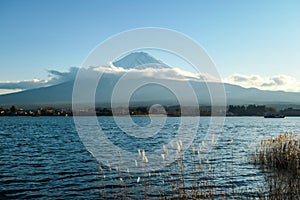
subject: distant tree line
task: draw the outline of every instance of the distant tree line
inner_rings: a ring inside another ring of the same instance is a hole
[[[280,111],[281,116],[282,115],[289,116],[300,116],[300,109],[295,109],[290,107],[288,108]]]
[[[72,116],[72,111],[67,109],[61,108],[62,109],[57,109],[50,107],[46,108],[30,109],[17,108],[17,107],[13,105],[9,108],[1,108],[0,106],[0,116]]]
[[[73,113],[71,109],[66,109],[62,108],[58,109],[50,107],[46,108],[40,108],[32,110],[28,110],[20,108],[18,108],[13,105],[9,108],[0,108],[0,116],[71,116],[75,115],[84,116],[91,116],[96,114],[98,116],[111,116],[115,115],[120,116],[127,116],[125,115],[138,116],[149,115],[150,106],[139,106],[127,108],[126,107],[122,107],[115,109],[113,113],[111,108],[105,107],[97,107],[94,111],[93,109],[81,110],[76,111]],[[232,105],[228,106],[226,114],[229,116],[263,116],[267,114],[279,114],[287,116],[300,116],[300,109],[287,108],[278,112],[272,107],[268,107],[264,105],[253,105]],[[211,106],[189,107],[184,107],[184,113],[182,113],[182,108],[178,105],[173,106],[163,106],[163,109],[158,108],[156,109],[152,109],[152,115],[156,115],[179,116],[198,116],[200,110],[200,116],[211,116]],[[222,111],[223,107],[218,110]],[[220,112],[219,111],[220,115],[224,112]]]
[[[228,108],[227,115],[232,116],[262,116],[266,114],[274,114],[276,113],[276,109],[271,107],[268,107],[264,105],[256,105],[252,104],[254,105],[247,105],[249,106],[241,105],[242,106],[238,105],[237,106],[231,105]]]

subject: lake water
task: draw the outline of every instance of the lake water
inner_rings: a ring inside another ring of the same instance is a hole
[[[42,198],[46,199],[53,198],[92,198],[101,198],[104,189],[109,193],[117,188],[120,172],[112,171],[102,163],[105,172],[101,172],[98,167],[98,161],[86,150],[76,130],[72,117],[0,117],[0,199],[9,198]],[[206,168],[210,168],[210,172],[204,171],[197,174],[193,166],[194,159],[189,150],[184,154],[185,167],[184,171],[187,187],[190,182],[201,179],[206,174],[213,175],[214,184],[223,190],[234,187],[235,190],[254,190],[259,185],[264,185],[263,173],[248,160],[255,147],[265,137],[275,136],[286,131],[292,131],[300,134],[299,118],[288,117],[284,119],[265,119],[261,117],[231,117],[225,119],[225,123],[212,152],[202,161]],[[163,134],[159,134],[148,139],[142,138],[138,140],[128,136],[117,127],[112,117],[98,117],[99,122],[108,139],[115,145],[127,151],[136,152],[139,148],[149,152],[153,146],[159,146],[174,135],[181,119],[176,117],[168,118],[165,125],[161,130]],[[148,177],[147,185],[149,196],[159,193],[162,184],[159,179],[163,179],[165,170],[161,169]],[[137,183],[137,178],[144,175],[132,173],[126,180],[126,175],[122,175],[124,182],[120,185],[127,188],[129,194],[138,196],[141,192],[136,185],[140,184],[143,189],[143,183]],[[202,117],[193,143],[194,147],[201,144],[202,136],[209,125],[210,117]],[[149,117],[137,117],[133,120],[138,124],[146,126],[149,122]],[[107,193],[105,197],[112,197]],[[104,173],[108,173],[104,179]]]

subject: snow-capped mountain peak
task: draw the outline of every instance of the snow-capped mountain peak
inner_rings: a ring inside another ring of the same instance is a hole
[[[133,52],[114,62],[113,61],[113,65],[117,67],[121,67],[125,69],[137,68],[141,69],[146,68],[171,68],[162,62],[163,61],[158,60],[152,56],[147,53],[143,52]]]

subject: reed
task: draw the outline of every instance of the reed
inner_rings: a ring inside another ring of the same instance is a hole
[[[255,164],[259,166],[262,170],[264,172],[265,184],[255,196],[261,199],[300,199],[300,170],[299,166],[300,162],[300,146],[299,140],[293,132],[288,132],[279,135],[275,138],[265,139],[259,145],[253,158]]]
[[[213,158],[202,160],[200,150],[197,151],[195,147],[191,147],[186,153],[190,157],[186,157],[184,154],[180,156],[177,161],[169,165],[165,165],[165,157],[168,153],[167,149],[163,150],[165,155],[161,156],[162,160],[163,169],[148,173],[144,172],[139,173],[127,171],[122,173],[122,166],[117,167],[116,169],[112,167],[107,162],[106,166],[98,165],[100,171],[101,185],[101,197],[104,198],[131,199],[212,199],[216,198],[221,199],[227,199],[231,195],[228,191],[228,187],[225,187],[216,185],[214,178],[212,163]],[[143,150],[139,150],[142,160],[141,167],[148,162],[147,153]],[[183,144],[179,143],[176,148],[177,148],[179,153]]]
[[[255,163],[259,165],[263,168],[266,168],[280,170],[287,170],[293,174],[300,174],[300,167],[299,169],[300,163],[300,141],[293,132],[288,132],[279,135],[275,138],[265,139],[262,141],[257,149],[254,159]]]
[[[108,163],[106,166],[99,167],[102,179],[102,198],[131,199],[230,199],[234,198],[241,199],[300,199],[300,188],[299,157],[300,159],[299,141],[294,133],[289,132],[274,138],[268,139],[264,139],[257,148],[253,157],[254,164],[258,166],[262,169],[265,180],[265,184],[252,186],[244,191],[235,189],[233,170],[233,146],[232,141],[226,145],[231,158],[224,160],[226,173],[227,185],[218,185],[215,179],[214,168],[214,153],[211,158],[201,158],[201,146],[206,144],[198,144],[199,147],[192,146],[183,154],[178,157],[178,161],[166,166],[166,159],[169,152],[167,148],[163,145],[163,153],[161,156],[162,169],[155,171],[138,173],[129,171],[125,172],[113,169]],[[141,149],[138,152],[142,159],[141,163],[134,161],[136,166],[140,166],[144,168],[147,163],[152,161],[147,159],[147,152]],[[174,147],[179,155],[182,145],[180,141]],[[117,168],[122,170],[122,165]]]

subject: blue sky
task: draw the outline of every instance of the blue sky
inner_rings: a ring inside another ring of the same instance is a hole
[[[115,34],[129,29],[143,27],[160,27],[172,29],[183,33],[191,37],[204,47],[216,64],[221,77],[230,82],[239,84],[239,79],[252,80],[256,75],[259,79],[260,83],[250,82],[240,84],[253,84],[254,87],[277,78],[284,77],[284,81],[294,80],[288,83],[289,87],[298,86],[300,79],[300,25],[300,1],[240,1],[236,0],[228,1],[161,1],[153,0],[149,1],[127,0],[112,1],[46,0],[41,1],[37,0],[0,0],[0,25],[1,29],[0,42],[0,65],[1,69],[0,82],[10,82],[37,79],[47,79],[48,74],[47,70],[54,70],[66,71],[73,66],[80,66],[91,50],[102,41]],[[289,89],[279,87],[274,89]]]

